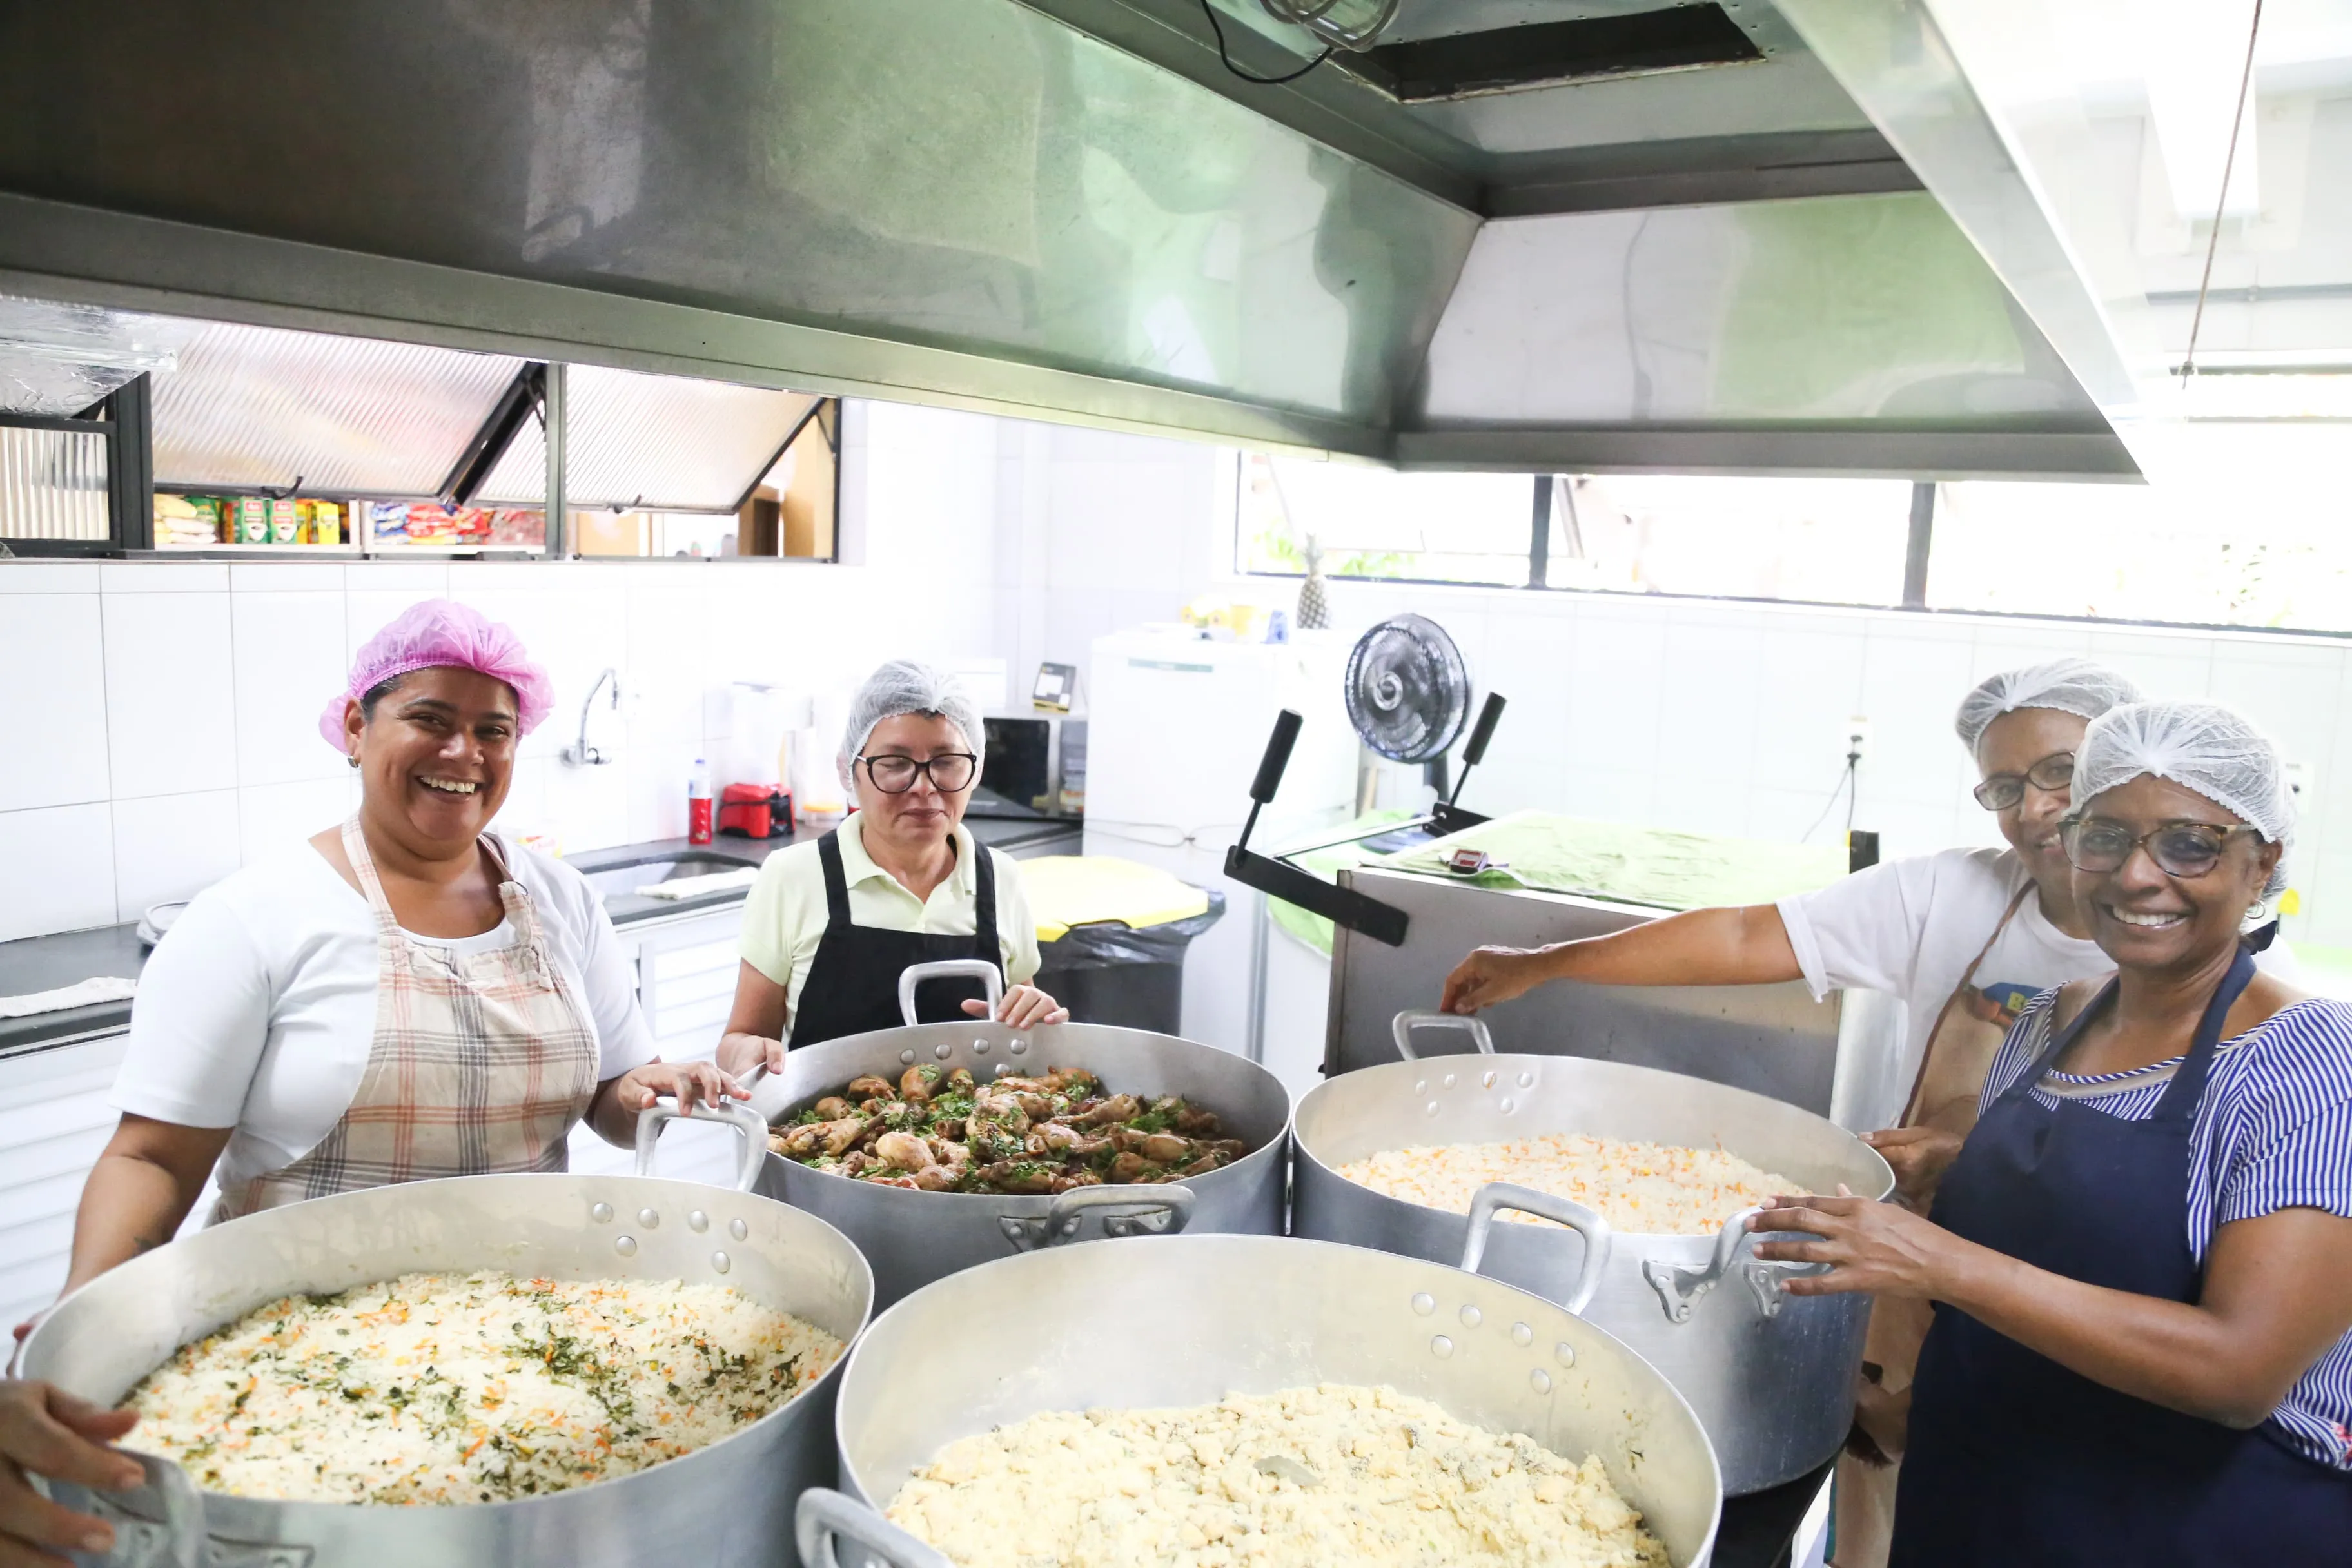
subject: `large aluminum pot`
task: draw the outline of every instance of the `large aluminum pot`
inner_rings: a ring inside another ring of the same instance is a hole
[[[220,1225],[122,1265],[73,1293],[39,1324],[25,1345],[22,1372],[110,1405],[182,1345],[291,1291],[333,1292],[412,1272],[491,1268],[561,1279],[636,1279],[720,1282],[853,1342],[871,1315],[871,1274],[856,1248],[827,1224],[766,1198],[690,1182],[565,1174],[503,1174],[419,1182],[302,1202]],[[103,1562],[127,1568],[499,1568],[526,1562],[633,1568],[664,1560],[758,1568],[792,1560],[791,1505],[801,1489],[833,1479],[834,1441],[828,1420],[843,1368],[839,1365],[789,1404],[706,1448],[645,1471],[555,1495],[467,1506],[409,1507],[259,1500],[200,1491],[178,1465],[145,1458],[149,1485],[130,1493],[95,1495],[58,1485],[60,1497],[115,1521],[117,1547]]]
[[[1222,1117],[1225,1135],[1247,1141],[1251,1152],[1231,1165],[1174,1186],[1092,1186],[1053,1197],[922,1192],[856,1181],[769,1153],[753,1189],[817,1215],[843,1231],[863,1250],[874,1271],[877,1310],[946,1275],[1030,1248],[1095,1237],[1189,1230],[1278,1235],[1283,1231],[1291,1105],[1287,1092],[1270,1070],[1214,1047],[1146,1031],[1072,1023],[1021,1031],[991,1021],[971,1020],[870,1032],[792,1050],[782,1073],[754,1078],[751,1107],[772,1123],[869,1072],[894,1081],[919,1061],[971,1069],[977,1079],[1074,1066],[1098,1074],[1111,1090],[1146,1096],[1178,1094]],[[928,975],[980,973],[995,999],[995,967],[971,960],[910,967],[900,984],[901,1008],[911,1018],[914,984]]]
[[[1492,1431],[1525,1433],[1567,1458],[1598,1453],[1619,1491],[1644,1515],[1679,1568],[1708,1562],[1722,1502],[1717,1464],[1698,1419],[1666,1381],[1616,1339],[1549,1301],[1475,1274],[1399,1256],[1285,1237],[1186,1236],[1168,1240],[1083,1247],[1007,1259],[937,1282],[880,1316],[849,1359],[836,1415],[844,1499],[816,1491],[802,1505],[803,1555],[826,1562],[835,1534],[850,1536],[901,1568],[944,1568],[945,1559],[856,1504],[883,1505],[948,1443],[1043,1411],[1189,1405],[1325,1382],[1391,1386]]]
[[[1339,1175],[1339,1165],[1399,1146],[1503,1142],[1548,1133],[1581,1133],[1698,1148],[1719,1146],[1818,1193],[1847,1188],[1874,1200],[1893,1190],[1893,1173],[1880,1154],[1827,1120],[1769,1097],[1653,1068],[1570,1057],[1496,1055],[1482,1021],[1447,1015],[1406,1013],[1395,1021],[1402,1061],[1348,1073],[1314,1088],[1297,1109],[1293,1232],[1454,1263],[1485,1249],[1486,1272],[1565,1304],[1635,1349],[1675,1383],[1705,1423],[1732,1495],[1762,1490],[1804,1475],[1833,1456],[1847,1434],[1870,1305],[1864,1295],[1790,1296],[1781,1281],[1819,1267],[1755,1260],[1744,1210],[1713,1235],[1614,1235],[1596,1212],[1559,1198],[1487,1188],[1471,1217],[1384,1196]],[[1409,1034],[1417,1026],[1466,1029],[1482,1053],[1415,1059]],[[1488,1223],[1498,1207],[1534,1211],[1574,1228]]]

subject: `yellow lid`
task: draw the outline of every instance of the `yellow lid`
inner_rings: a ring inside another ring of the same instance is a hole
[[[1058,941],[1074,925],[1116,921],[1135,929],[1200,915],[1210,906],[1207,893],[1160,869],[1114,857],[1055,856],[1020,861],[1023,879],[1041,942]]]

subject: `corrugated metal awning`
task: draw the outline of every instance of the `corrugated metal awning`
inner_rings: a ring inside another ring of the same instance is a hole
[[[682,511],[733,510],[779,457],[786,442],[819,399],[810,395],[578,364],[567,373],[565,489],[573,506]],[[538,504],[544,497],[544,438],[537,420],[526,420],[478,492],[479,501],[495,504]]]
[[[307,495],[425,499],[438,493],[526,362],[519,358],[332,335],[212,322],[179,355],[177,369],[153,376],[154,476],[159,487],[192,489],[299,488]]]

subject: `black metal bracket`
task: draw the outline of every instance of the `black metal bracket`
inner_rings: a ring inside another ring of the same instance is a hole
[[[1227,877],[1271,896],[1285,900],[1344,928],[1364,933],[1390,946],[1402,946],[1409,920],[1404,911],[1362,893],[1324,880],[1285,860],[1258,855],[1237,844],[1228,847],[1223,868]]]
[[[1245,847],[1261,808],[1274,798],[1304,720],[1297,712],[1285,709],[1278,713],[1267,748],[1250,790],[1253,805],[1238,840],[1226,850],[1224,875],[1269,896],[1283,899],[1346,929],[1360,931],[1390,946],[1402,946],[1408,922],[1407,913],[1391,905],[1320,879],[1285,859],[1255,854]]]

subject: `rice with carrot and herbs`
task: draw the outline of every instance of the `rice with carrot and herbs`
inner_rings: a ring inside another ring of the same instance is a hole
[[[836,1336],[719,1285],[653,1280],[555,1281],[486,1272],[409,1275],[332,1295],[281,1297],[176,1353],[127,1396],[141,1420],[125,1445],[176,1461],[206,1490],[272,1500],[390,1504],[469,1504],[551,1493],[629,1474],[700,1449],[768,1414],[821,1378],[845,1350]]]

